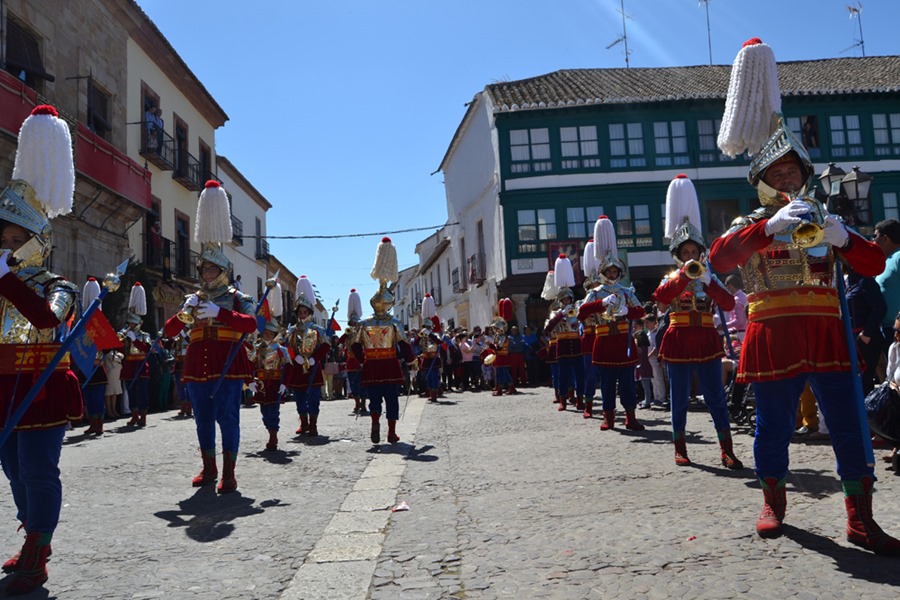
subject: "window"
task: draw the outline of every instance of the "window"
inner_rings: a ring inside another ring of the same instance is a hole
[[[37,39],[14,21],[6,19],[6,57],[5,70],[33,89],[41,91],[38,87],[40,80],[55,81],[55,77],[46,72],[41,59],[39,43]]]
[[[609,124],[611,162],[610,166],[614,168],[633,167],[646,167],[646,160],[643,156],[644,152],[642,123],[629,123],[627,124]]]
[[[621,205],[616,207],[616,229],[618,248],[640,248],[653,246],[648,205]]]
[[[800,117],[790,117],[786,118],[786,122],[794,134],[800,139],[812,159],[821,158],[821,151],[819,141],[819,132],[818,117],[813,115],[805,115]]]
[[[884,211],[884,219],[891,219],[900,220],[900,209],[898,209],[898,194],[895,192],[884,192],[882,196]]]
[[[205,182],[213,179],[217,179],[213,173],[211,168],[212,160],[212,154],[209,146],[201,139],[199,142],[199,153],[200,173],[201,183],[205,185]]]
[[[686,133],[686,126],[684,121],[673,121],[671,122],[654,122],[655,158],[655,166],[662,166],[685,165],[689,164],[688,147]]]
[[[546,128],[510,130],[511,166],[511,173],[542,172],[550,171],[552,167],[549,138],[549,130]]]
[[[900,155],[900,113],[894,113],[890,114],[872,114],[875,149],[876,156]]]
[[[560,127],[562,169],[596,168],[600,166],[599,150],[596,126],[581,126],[579,127]]]
[[[832,156],[838,157],[859,156],[863,155],[863,150],[860,126],[860,121],[858,115],[837,115],[830,117],[829,121],[831,133]]]
[[[182,213],[176,212],[175,220],[176,224],[176,273],[181,277],[190,277],[191,272],[190,265],[190,222],[188,217]]]
[[[518,222],[518,252],[523,253],[533,253],[546,252],[547,248],[546,241],[557,239],[555,209],[539,209],[537,210],[517,210]]]
[[[593,226],[599,216],[603,214],[603,208],[599,206],[581,207],[567,208],[567,231],[569,239],[585,239],[593,235]]]
[[[93,79],[89,77],[88,82],[87,127],[100,137],[108,140],[111,128],[109,114],[109,96],[104,92],[95,84]]]

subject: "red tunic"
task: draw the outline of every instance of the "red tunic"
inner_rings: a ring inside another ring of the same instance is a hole
[[[361,385],[365,386],[372,385],[399,384],[405,383],[400,362],[397,357],[397,349],[393,348],[384,349],[380,348],[364,349],[360,343],[355,343],[352,347],[353,352],[362,363]],[[411,347],[406,341],[398,342],[399,352],[407,363],[413,362],[414,358]]]
[[[794,287],[756,292],[749,295],[749,322],[742,348],[737,380],[741,382],[768,381],[788,378],[808,372],[850,371],[850,364],[836,290],[828,285],[803,285]],[[710,249],[710,262],[717,271],[727,272],[747,263],[755,252],[774,260],[785,257],[788,251],[769,247],[774,238],[765,234],[766,218],[715,239]],[[835,253],[846,260],[856,272],[865,277],[881,274],[885,266],[885,256],[878,246],[851,232],[847,248],[834,248]],[[813,273],[825,284],[830,284],[830,272]]]
[[[5,424],[7,416],[12,414],[27,394],[38,377],[60,347],[58,343],[40,344],[0,344],[0,426]],[[57,427],[82,418],[83,406],[81,391],[78,379],[68,367],[69,359],[64,358],[35,398],[16,427],[16,431]],[[0,294],[12,303],[19,312],[37,329],[50,329],[59,326],[60,322],[45,300],[13,273],[8,273],[0,279]]]
[[[699,363],[723,357],[725,353],[718,333],[713,324],[713,316],[709,311],[673,310],[669,315],[670,323],[660,344],[659,353],[660,360],[675,363]],[[682,307],[690,306],[693,293],[689,286],[692,280],[686,276],[682,268],[676,276],[668,279],[659,285],[653,296],[659,303],[667,305],[678,299]],[[707,285],[703,285],[708,296],[724,310],[732,310],[735,304],[733,296],[714,279]]]
[[[595,338],[592,356],[592,364],[603,367],[611,367],[616,368],[636,365],[640,359],[635,340],[627,334],[629,329],[627,321],[641,319],[644,315],[644,309],[639,306],[629,306],[627,315],[623,318],[612,321],[606,322],[594,328]],[[606,308],[601,300],[585,303],[579,308],[578,319],[584,322],[591,315],[603,312]]]
[[[285,384],[292,389],[301,390],[305,390],[310,384],[314,387],[320,387],[324,386],[324,376],[323,372],[324,362],[330,350],[331,346],[327,341],[321,341],[313,352],[312,357],[316,363],[305,372],[302,366],[291,360],[285,367]]]
[[[189,382],[205,382],[219,380],[229,355],[244,333],[251,333],[257,329],[256,317],[242,313],[237,310],[238,301],[236,297],[231,311],[221,308],[212,325],[206,325],[208,320],[199,320],[190,333],[190,340],[185,357],[182,381]],[[253,370],[244,347],[241,345],[224,379],[239,380],[249,384],[253,378]],[[186,325],[174,315],[164,325],[164,336],[174,338]]]

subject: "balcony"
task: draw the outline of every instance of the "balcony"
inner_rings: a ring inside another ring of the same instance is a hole
[[[243,246],[243,222],[239,219],[233,215],[231,215],[232,233],[232,242],[239,246]]]
[[[151,173],[108,142],[89,130],[84,124],[77,122],[75,146],[75,167],[78,174],[92,181],[119,196],[146,210],[151,208]]]
[[[142,123],[142,128],[140,153],[148,162],[152,163],[160,169],[165,171],[174,170],[176,165],[176,148],[175,139],[163,130],[157,129],[154,136],[147,131],[146,123]]]
[[[203,188],[205,182],[202,180],[200,163],[198,159],[185,150],[176,150],[175,155],[175,164],[172,177],[176,181],[191,191],[197,191]]]
[[[255,256],[256,260],[266,260],[269,256],[269,245],[267,241],[260,239],[257,240],[256,251]]]
[[[468,281],[475,285],[479,285],[486,280],[485,255],[484,253],[475,253],[468,258],[466,271]]]
[[[441,289],[440,287],[434,288],[429,292],[434,300],[436,306],[442,306],[442,296]]]
[[[452,289],[454,293],[461,293],[467,289],[466,283],[465,270],[458,268],[456,268],[451,271],[451,279]]]
[[[165,275],[166,270],[171,276],[171,266],[173,258],[175,254],[175,242],[166,238],[157,235],[155,240],[152,233],[145,239],[144,250],[144,263],[150,269],[155,270]]]

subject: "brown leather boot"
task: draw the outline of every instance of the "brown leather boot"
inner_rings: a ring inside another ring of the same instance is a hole
[[[680,432],[675,432],[673,438],[675,450],[675,462],[677,466],[690,466],[691,462],[688,456],[686,448],[686,443],[683,430]]]
[[[615,410],[603,410],[603,421],[601,422],[600,429],[603,430],[610,430],[615,429]]]
[[[515,387],[514,383],[513,385],[508,386],[507,393],[509,395],[514,395],[519,394],[519,393]]]
[[[396,420],[388,419],[388,428],[387,441],[391,444],[396,444],[400,439],[396,432]]]
[[[131,411],[131,419],[125,425],[130,427],[138,425],[140,419],[138,410],[135,409]]]
[[[765,538],[772,538],[779,537],[782,533],[782,525],[786,510],[786,483],[784,478],[780,479],[769,477],[760,480],[764,496],[764,506],[756,524],[756,529],[759,536]]]
[[[269,439],[265,447],[265,451],[276,451],[278,448],[277,429],[269,429]]]
[[[503,395],[503,391],[501,387],[497,384],[494,389],[492,395],[495,396],[501,396]]]
[[[139,418],[137,424],[138,427],[142,428],[146,426],[147,410],[141,410],[139,416]]]
[[[370,438],[372,443],[376,444],[380,443],[380,423],[379,421],[380,417],[380,413],[371,413],[371,423]]]
[[[295,432],[297,435],[301,435],[305,434],[308,430],[309,426],[308,417],[306,414],[299,415],[300,425]]]
[[[626,410],[625,428],[629,430],[637,431],[641,431],[645,430],[645,426],[638,421],[635,414],[635,409]]]
[[[237,484],[235,476],[236,454],[232,452],[225,451],[223,454],[223,471],[221,480],[217,488],[218,494],[224,494],[232,492],[237,489]]]
[[[28,593],[43,585],[47,581],[48,577],[46,566],[47,558],[50,553],[50,543],[53,533],[37,532],[29,532],[27,536],[20,556],[17,562],[17,568],[6,588],[7,595],[20,595]]]
[[[314,437],[318,436],[317,423],[318,415],[314,415],[310,414],[309,417],[309,423],[308,428],[306,434],[309,436]]]
[[[583,418],[588,419],[592,418],[593,406],[593,400],[589,399],[585,401],[583,416]]]
[[[215,453],[215,449],[209,449],[205,450],[201,450],[203,465],[201,472],[197,476],[192,479],[192,487],[200,487],[211,483],[215,483],[218,476]]]
[[[743,464],[735,455],[733,449],[733,442],[730,430],[726,430],[718,433],[721,455],[721,461],[723,466],[731,470],[739,470],[743,469]]]
[[[885,556],[900,556],[900,541],[884,532],[874,520],[872,510],[872,495],[874,479],[870,477],[865,477],[857,481],[842,481],[845,495],[845,505],[848,517],[846,533],[848,541],[854,544],[870,550],[877,554]]]

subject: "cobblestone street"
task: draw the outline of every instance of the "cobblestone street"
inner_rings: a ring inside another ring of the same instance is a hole
[[[845,511],[828,444],[794,444],[788,488],[787,535],[777,540],[760,540],[753,527],[763,500],[750,467],[735,473],[722,468],[708,413],[693,410],[688,417],[688,449],[695,466],[681,469],[674,464],[667,412],[646,410],[637,412],[648,427],[643,433],[623,430],[601,431],[597,417],[587,422],[575,410],[557,413],[548,388],[497,398],[487,393],[450,394],[437,404],[411,397],[399,426],[400,444],[374,448],[368,440],[369,418],[350,415],[352,401],[323,402],[319,444],[293,438],[297,415],[292,404],[282,407],[281,452],[260,452],[267,438],[256,408],[242,410],[242,450],[238,462],[239,492],[217,498],[212,487],[192,489],[189,482],[201,466],[192,423],[171,413],[151,415],[145,430],[127,430],[122,420],[110,424],[101,440],[69,432],[63,452],[64,508],[53,546],[46,590],[33,593],[34,598],[412,598],[835,598],[894,597],[900,585],[897,562],[858,549],[844,540]],[[875,517],[886,531],[900,535],[900,481],[880,462]],[[8,555],[21,544],[8,492],[2,499]],[[752,437],[738,428],[735,451],[747,465],[752,464]],[[390,512],[401,500],[408,503],[409,511]]]

